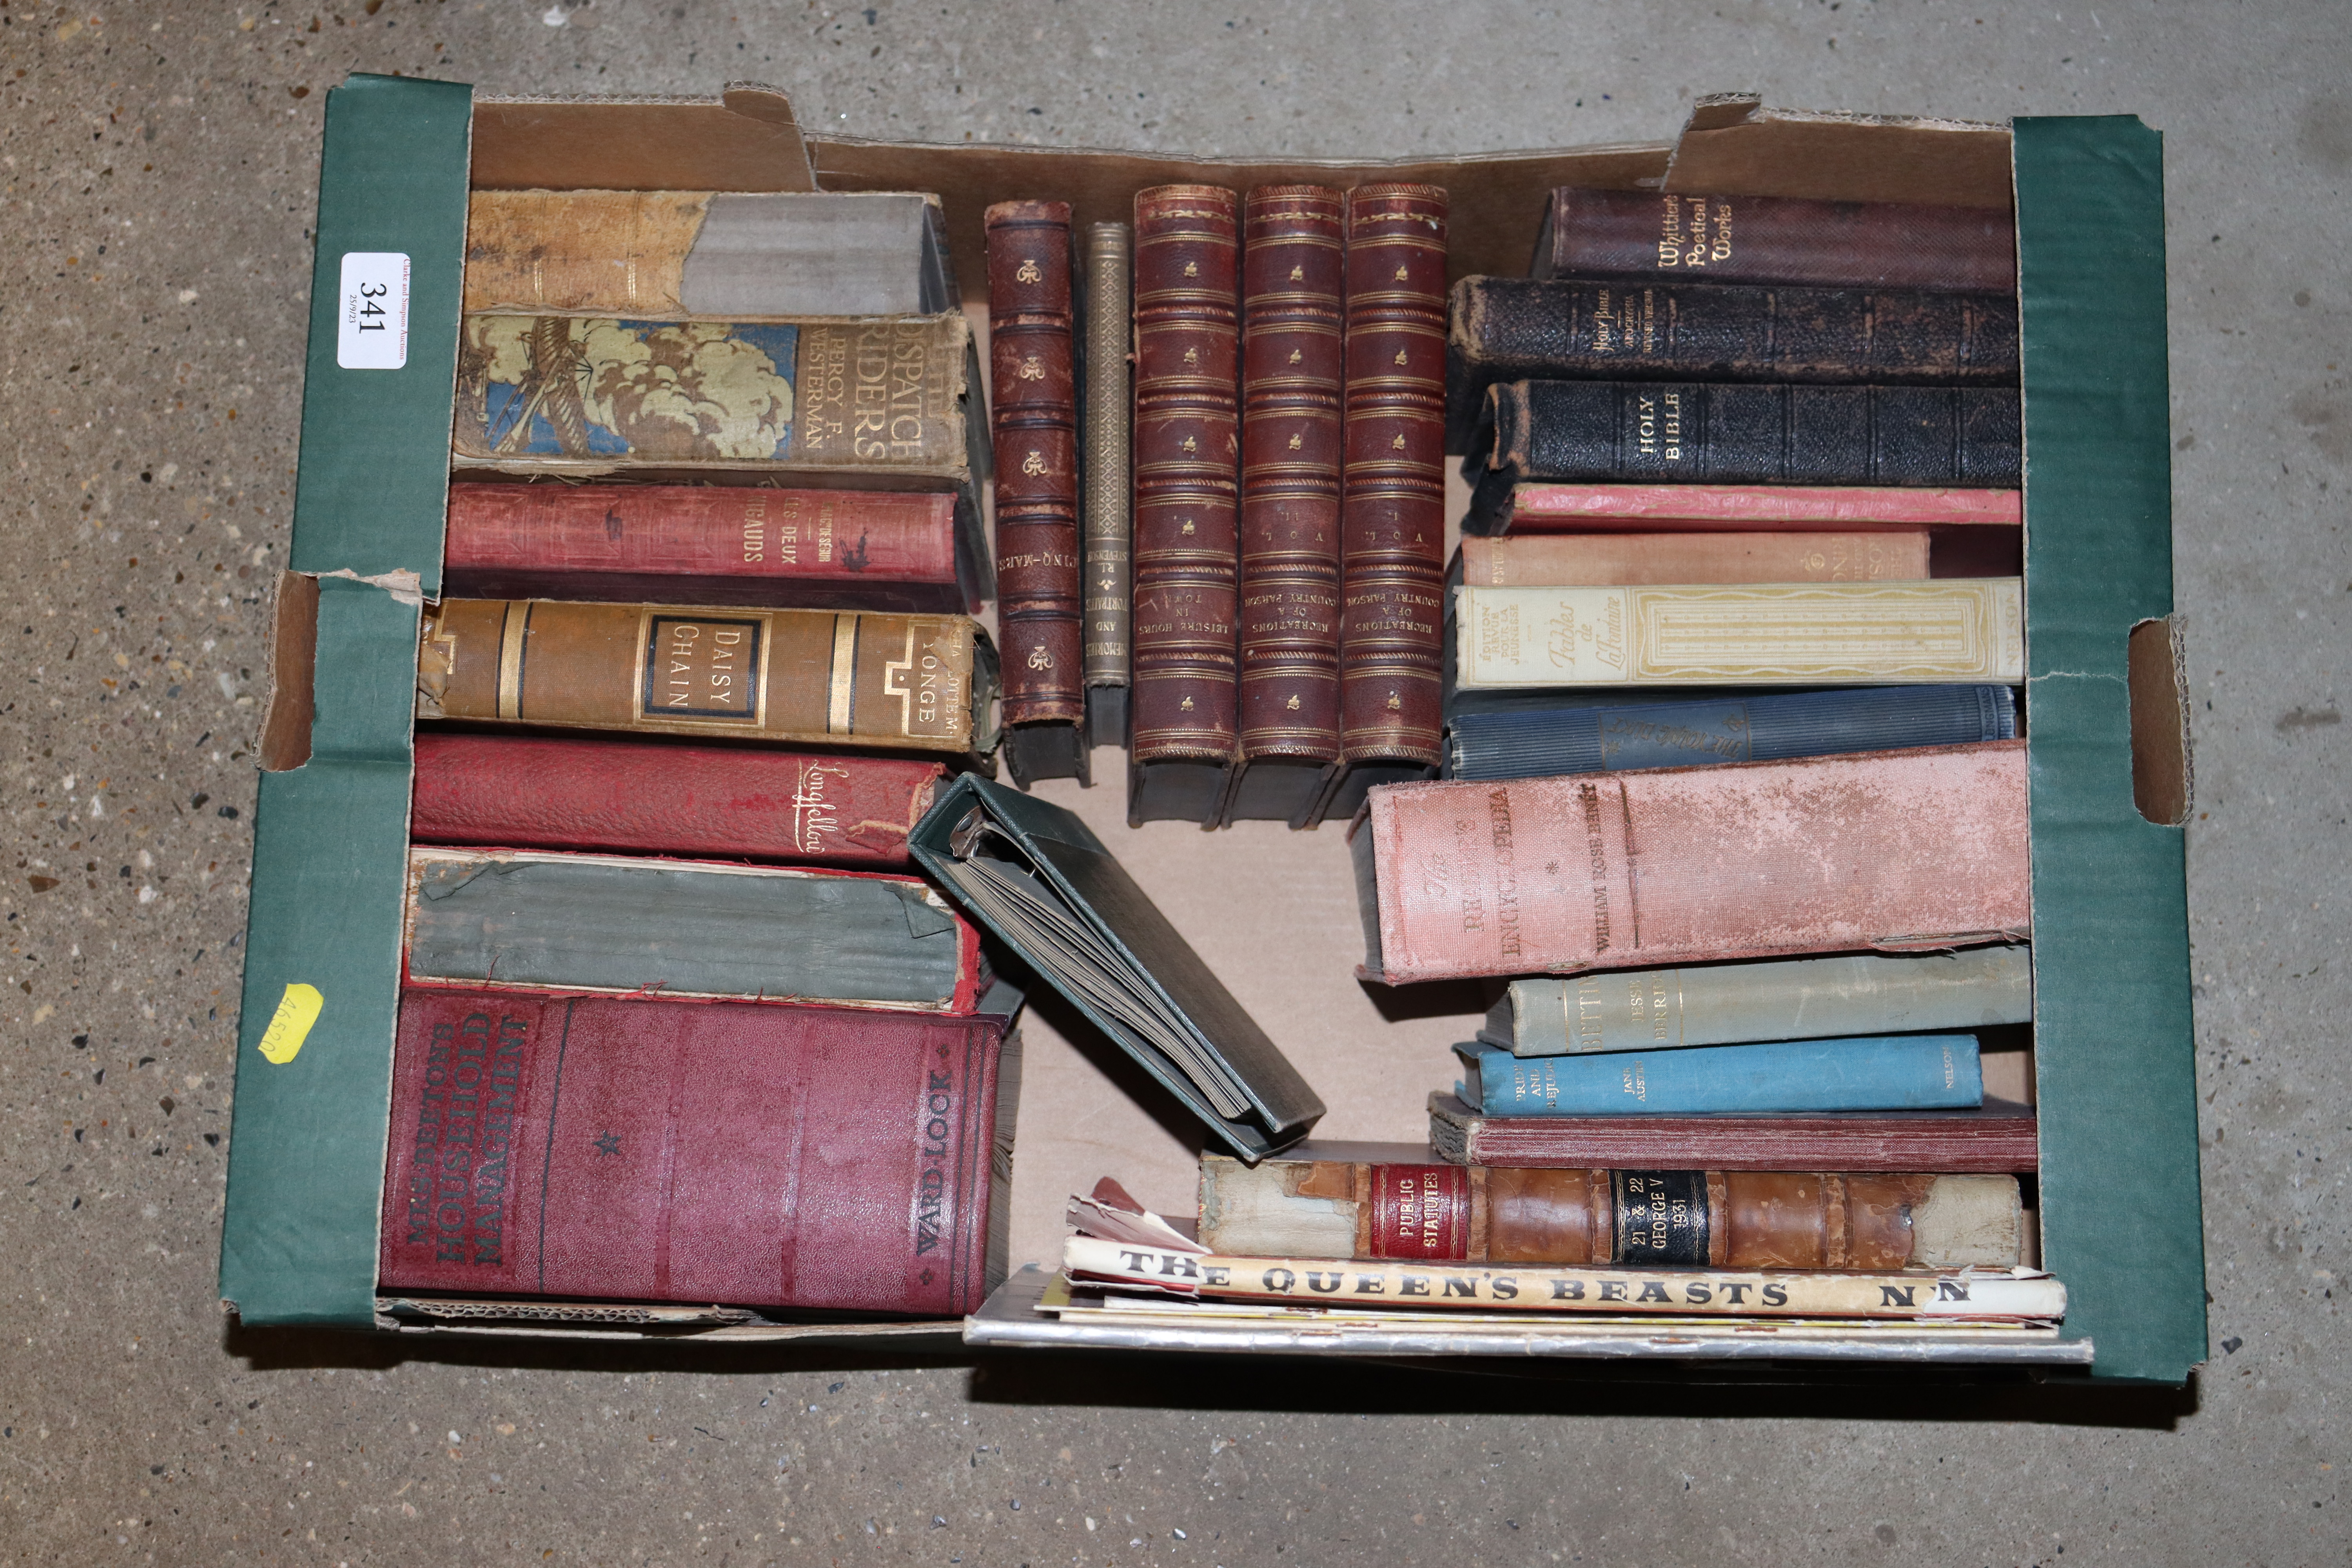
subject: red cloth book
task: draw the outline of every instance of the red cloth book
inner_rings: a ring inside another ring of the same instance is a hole
[[[1832,1166],[1843,1172],[1934,1172],[1943,1173],[2022,1173],[2038,1169],[2037,1122],[2032,1107],[1991,1098],[1977,1109],[1822,1113],[1504,1117],[1482,1115],[1452,1094],[1438,1093],[1429,1099],[1431,1147],[1438,1158],[1457,1164],[1496,1167],[1676,1169],[1789,1172]]]
[[[670,855],[836,863],[868,869],[907,868],[907,835],[929,807],[944,771],[940,764],[915,760],[599,740],[420,732],[416,738],[412,839],[424,844],[643,852]]]
[[[1774,762],[1511,781],[1403,784],[1375,789],[1351,829],[1370,950],[1361,975],[1388,983],[1634,967],[1862,949],[1917,950],[2022,938],[2031,927],[2025,742],[2009,742]]]
[[[449,487],[444,591],[451,597],[558,597],[603,601],[884,610],[909,613],[971,613],[980,608],[957,574],[955,497],[950,495],[709,486],[459,482]]]
[[[940,1018],[806,1009],[436,991],[404,994],[394,1060],[392,1124],[381,1230],[380,1286],[387,1291],[542,1296],[955,1316],[977,1308],[1002,1270],[1002,1223],[991,1224],[1004,1016]]]
[[[1515,534],[1575,531],[1625,531],[1631,524],[1651,531],[1798,531],[2021,525],[2021,491],[2009,489],[1804,486],[1608,483],[1522,483],[1514,490],[1508,530]]]

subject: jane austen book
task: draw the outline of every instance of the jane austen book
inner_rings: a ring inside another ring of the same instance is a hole
[[[930,805],[946,771],[940,763],[917,759],[703,745],[667,745],[635,740],[425,731],[417,733],[410,836],[416,844],[625,852],[731,858],[821,861],[876,870],[906,869],[908,835]]]
[[[939,196],[915,193],[751,193],[647,191],[477,190],[469,196],[464,308],[470,312],[509,310],[647,317],[869,316],[933,314],[961,309]]]
[[[469,597],[545,596],[624,602],[655,601],[968,614],[981,608],[977,581],[960,581],[957,503],[950,494],[712,486],[457,482],[450,486],[444,580],[448,595]]]
[[[973,1310],[1003,1275],[1017,1043],[1003,1012],[955,1018],[643,1000],[408,990],[403,995],[394,1056],[390,1136],[381,1221],[380,1282],[383,1291],[678,1302],[952,1316]]]
[[[2013,1175],[1469,1167],[1431,1163],[1425,1146],[1321,1142],[1298,1144],[1254,1166],[1215,1153],[1202,1156],[1198,1240],[1215,1253],[1346,1258],[1622,1266],[1666,1265],[1883,1270],[2016,1267],[2022,1261],[2021,1192]]]
[[[964,617],[562,602],[446,599],[425,611],[417,686],[418,718],[502,721],[524,724],[983,754],[994,749],[995,654],[977,624]]]
[[[1362,974],[1391,984],[1448,978],[1556,973],[1855,950],[1930,950],[2024,938],[2031,927],[2024,742],[2013,742],[1736,765],[1500,782],[1402,784],[1375,790],[1350,831],[1369,949]]]
[[[989,980],[976,933],[937,892],[916,878],[857,871],[418,846],[410,850],[404,977],[414,984],[837,1005],[940,1013],[968,1013],[981,1003]]]
[[[1463,586],[1456,597],[1454,679],[1461,690],[1687,684],[1717,687],[1981,681],[2013,685],[2023,680],[2022,582],[2013,578],[1900,582],[1551,588]]]

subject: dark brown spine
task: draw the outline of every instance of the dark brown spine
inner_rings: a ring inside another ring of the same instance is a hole
[[[1552,242],[1535,276],[1643,280],[1664,275],[1702,280],[1969,291],[2010,291],[2015,288],[2015,229],[2007,209],[1876,202],[1834,202],[1780,197],[1564,188],[1554,191],[1548,231]]]
[[[1244,205],[1240,596],[1240,753],[1244,762],[1276,756],[1330,763],[1339,753],[1339,532],[1343,361],[1343,202],[1339,192],[1315,186],[1283,185],[1255,188]]]
[[[1072,300],[1070,207],[1063,202],[1021,201],[994,204],[985,213],[990,289],[994,486],[1004,721],[1008,725],[1079,721],[1083,716],[1076,418]]]
[[[1444,603],[1446,194],[1433,185],[1374,184],[1351,191],[1348,204],[1345,475],[1343,491],[1342,754],[1349,763],[1397,762],[1433,765],[1439,760],[1442,715],[1441,631]]]
[[[1133,432],[1135,485],[1131,757],[1138,765],[1164,761],[1223,762],[1234,754],[1236,710],[1235,610],[1239,366],[1237,199],[1230,189],[1171,184],[1139,192],[1135,206],[1136,409]]]

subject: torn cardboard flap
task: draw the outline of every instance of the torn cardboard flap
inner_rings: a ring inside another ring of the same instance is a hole
[[[722,98],[475,98],[472,185],[478,189],[581,189],[759,192],[804,192],[817,190],[809,154],[787,96],[777,88],[749,81],[728,84]]]
[[[1664,174],[1664,189],[1675,192],[1773,196],[1845,201],[1881,201],[2005,208],[2012,205],[2011,132],[2005,125],[1953,120],[1765,109],[1759,94],[1738,93],[1704,96],[1696,102]]]
[[[2187,682],[2182,617],[2179,615],[2139,621],[2129,633],[2126,659],[2134,801],[2142,816],[2160,826],[2178,826],[2187,822],[2193,802],[2193,759],[2189,724],[2191,709]]]

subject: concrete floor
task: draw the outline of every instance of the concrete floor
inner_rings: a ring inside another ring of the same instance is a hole
[[[841,9],[728,0],[206,5],[0,0],[0,163],[14,266],[0,279],[8,593],[23,630],[1,698],[7,950],[0,1018],[0,1559],[29,1563],[1130,1563],[1572,1562],[2342,1563],[2352,1540],[2328,1409],[2348,1383],[2339,1310],[2347,1065],[2346,664],[2352,661],[2352,568],[2340,487],[2351,479],[2351,56],[2343,5],[1952,3],[1184,7],[1066,2]],[[2189,1391],[2072,1394],[1872,1380],[1832,1390],[1249,1363],[874,1361],[851,1355],[484,1348],[413,1361],[377,1342],[225,1337],[214,1281],[254,777],[246,749],[260,665],[261,590],[286,550],[322,92],[352,68],[451,76],[497,91],[708,92],[738,77],[787,88],[805,121],[881,137],[1015,140],[1219,153],[1460,151],[1670,137],[1695,93],[1752,87],[1778,105],[1955,115],[2137,111],[2169,137],[2178,580],[2198,699],[2198,803],[2189,832],[2214,1360]]]

